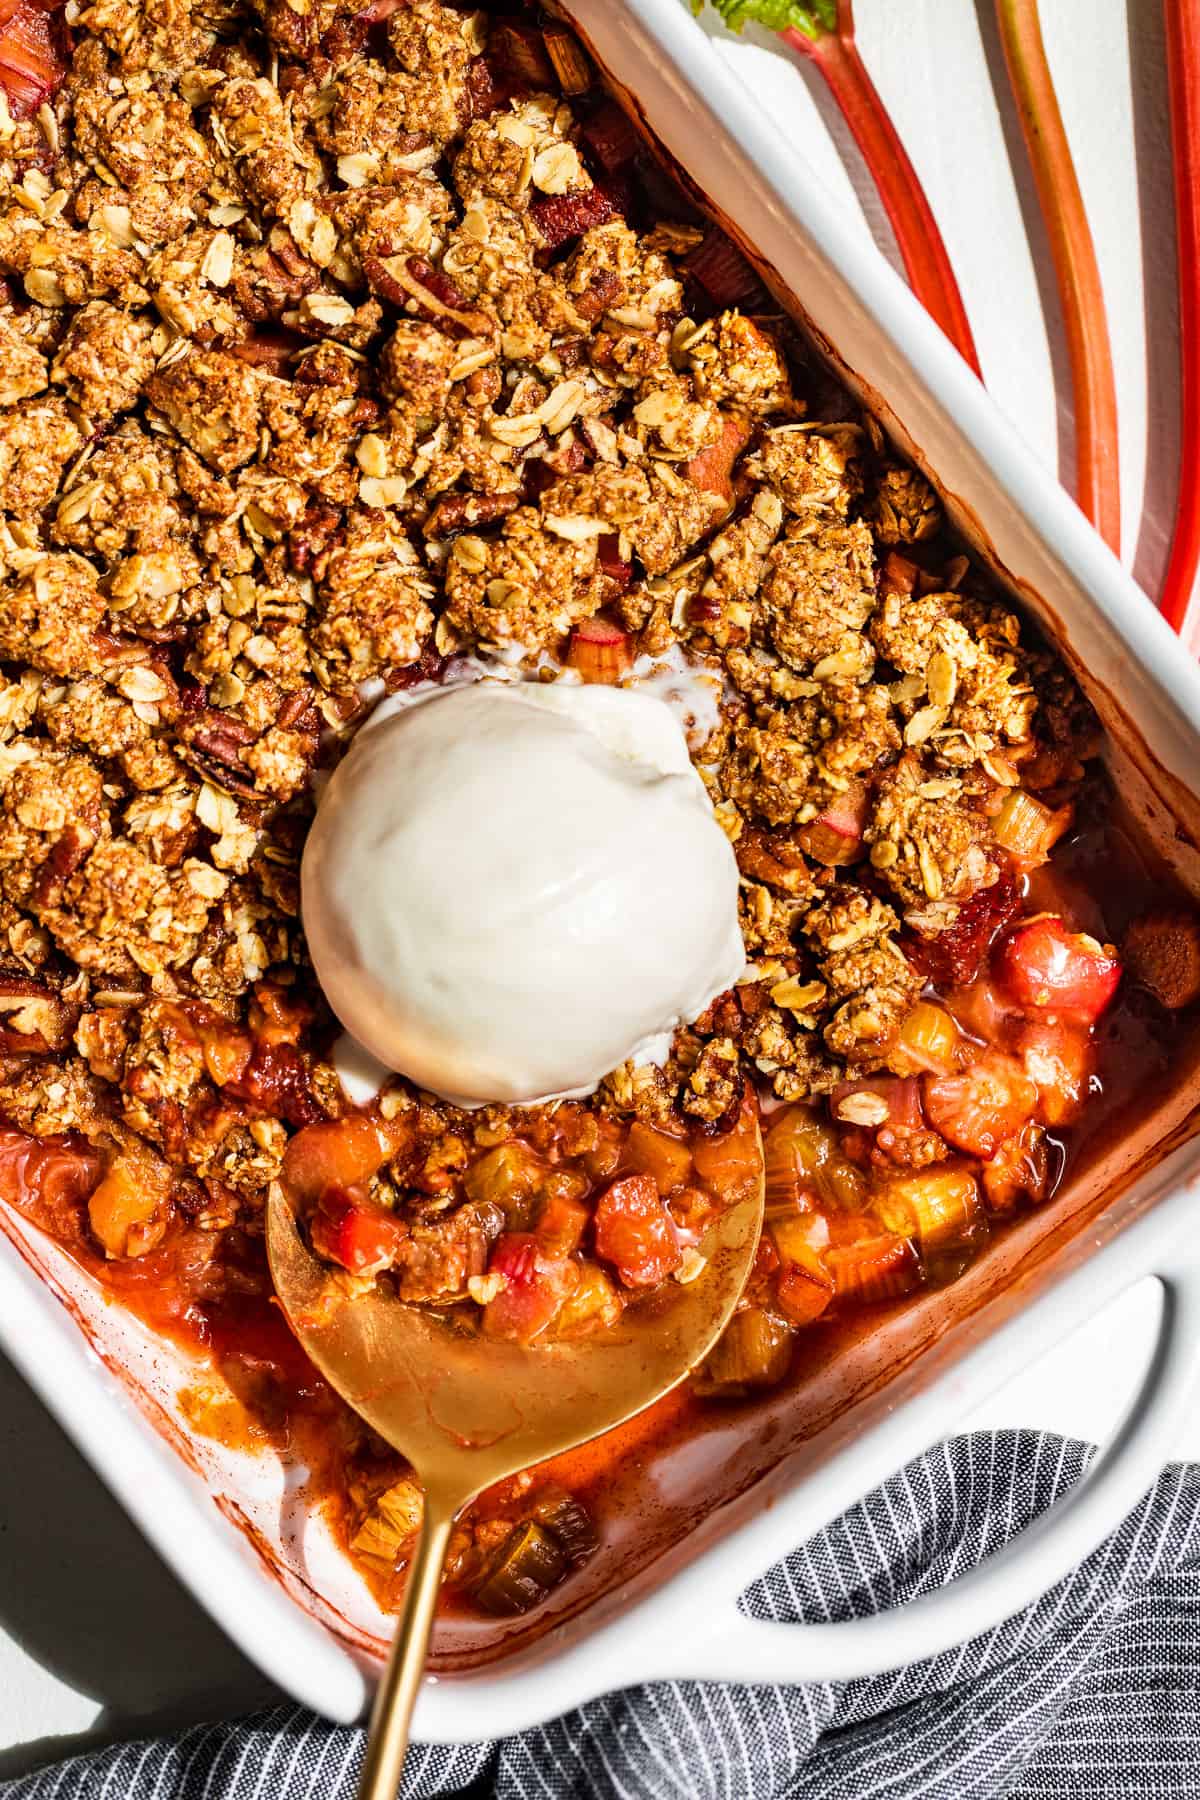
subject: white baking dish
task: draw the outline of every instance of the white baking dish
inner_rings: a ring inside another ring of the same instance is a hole
[[[701,1446],[716,1505],[694,1508],[685,1452],[656,1466],[646,1509],[572,1589],[551,1629],[462,1627],[442,1636],[441,1674],[421,1695],[417,1738],[456,1742],[515,1731],[600,1693],[649,1678],[695,1676],[748,1681],[851,1677],[932,1653],[998,1623],[1073,1566],[1132,1506],[1169,1454],[1200,1363],[1200,1270],[1187,1260],[1200,1158],[1188,1113],[1200,1087],[1187,1070],[1177,1094],[1146,1110],[1135,1137],[1112,1149],[1100,1175],[1012,1231],[952,1289],[908,1307],[793,1391],[764,1403],[748,1436],[718,1413]],[[568,0],[562,8],[695,184],[801,301],[813,334],[942,485],[958,522],[1053,629],[1107,721],[1121,791],[1189,885],[1200,893],[1199,808],[1188,789],[1200,785],[1200,677],[1156,614],[1058,487],[1041,470],[893,272],[841,224],[677,0]],[[361,1713],[384,1621],[295,1494],[297,1475],[271,1460],[219,1453],[191,1433],[174,1393],[195,1374],[99,1295],[61,1252],[15,1216],[0,1215],[0,1342],[172,1567],[242,1648],[294,1696],[341,1721]],[[1158,1345],[1135,1408],[1081,1486],[1003,1552],[945,1591],[875,1619],[817,1628],[767,1625],[736,1612],[737,1594],[769,1564],[929,1444],[945,1436],[987,1393],[1144,1275],[1158,1275],[1163,1295]],[[685,1511],[696,1528],[680,1541],[677,1527]]]

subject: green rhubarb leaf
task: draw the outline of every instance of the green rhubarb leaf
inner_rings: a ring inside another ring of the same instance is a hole
[[[837,25],[837,0],[815,0],[809,5],[796,4],[796,0],[712,0],[715,9],[729,28],[739,32],[748,23],[755,23],[776,32],[794,29],[813,40],[835,30]],[[693,10],[698,14],[703,8],[704,0],[692,0]]]

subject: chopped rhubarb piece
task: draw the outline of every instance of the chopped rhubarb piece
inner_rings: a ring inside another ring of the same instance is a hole
[[[76,1144],[66,1137],[34,1138],[9,1125],[0,1124],[0,1200],[20,1209],[43,1207],[52,1213],[71,1213],[91,1193],[103,1171],[103,1157],[82,1142]]]
[[[542,33],[546,50],[564,96],[571,97],[586,93],[592,87],[595,77],[590,61],[572,31],[564,25],[553,23],[546,26]]]
[[[924,1106],[930,1124],[949,1143],[978,1157],[991,1158],[1000,1145],[1018,1133],[1032,1117],[1037,1101],[1037,1089],[1016,1060],[996,1050],[985,1050],[961,1072],[924,1077]]]
[[[1035,1013],[1045,1013],[1089,1025],[1095,1022],[1111,1002],[1121,979],[1121,965],[1113,948],[1084,933],[1072,933],[1061,918],[1047,913],[1015,927],[1000,945],[997,971],[1004,986],[1019,1006]]]
[[[545,1196],[536,1224],[535,1235],[545,1251],[554,1258],[567,1256],[579,1248],[590,1220],[589,1209],[562,1185],[556,1187],[551,1183]]]
[[[620,553],[620,539],[617,533],[607,533],[599,538],[597,546],[597,558],[600,569],[605,577],[623,589],[629,586],[632,576],[632,566]]]
[[[486,1612],[500,1617],[518,1615],[541,1604],[567,1572],[568,1565],[563,1546],[552,1532],[530,1520],[514,1528],[486,1566],[472,1589],[473,1597]]]
[[[356,1198],[340,1187],[324,1192],[310,1226],[313,1247],[321,1257],[338,1264],[356,1276],[372,1276],[393,1265],[408,1234],[405,1226],[394,1214],[373,1202]]]
[[[656,1284],[680,1266],[682,1255],[673,1223],[652,1176],[636,1173],[613,1182],[601,1197],[595,1212],[595,1247],[599,1256],[616,1267],[619,1278],[626,1286],[648,1286]]]
[[[736,307],[763,298],[764,289],[756,271],[729,237],[715,225],[688,261],[688,271],[711,301],[720,308]]]
[[[952,1165],[935,1167],[893,1179],[875,1202],[875,1210],[889,1229],[917,1242],[923,1256],[962,1246],[977,1237],[981,1223],[979,1195],[976,1180],[967,1168]]]
[[[528,1343],[544,1333],[579,1284],[579,1266],[570,1259],[548,1253],[535,1235],[527,1233],[505,1233],[497,1240],[489,1260],[488,1275],[501,1277],[504,1285],[483,1307],[483,1329],[486,1336]]]
[[[715,444],[703,450],[684,467],[684,476],[698,489],[718,495],[729,509],[734,503],[732,476],[734,465],[749,441],[750,429],[745,420],[735,415],[725,415],[722,434]]]
[[[1094,1054],[1086,1026],[1066,1024],[1056,1018],[1032,1019],[1022,1024],[1016,1036],[1015,1045],[1027,1076],[1034,1084],[1038,1093],[1038,1116],[1044,1124],[1052,1127],[1069,1123],[1077,1117],[1088,1095],[1094,1063]]]
[[[783,1109],[772,1117],[764,1145],[767,1216],[788,1216],[798,1208],[808,1211],[823,1192],[822,1173],[836,1153],[837,1141],[835,1132],[807,1106],[798,1105]]]
[[[687,1142],[641,1121],[635,1121],[630,1130],[623,1163],[633,1172],[650,1175],[663,1196],[688,1180],[692,1171],[692,1157]]]
[[[898,1073],[907,1075],[917,1073],[941,1074],[951,1071],[958,1063],[963,1046],[961,1034],[953,1017],[945,1008],[927,1001],[918,1001],[903,1020],[889,1064]]]
[[[944,931],[928,934],[913,932],[905,937],[904,949],[916,966],[940,988],[967,986],[978,976],[993,942],[1021,903],[1020,888],[1011,873],[1005,872],[992,886],[980,890],[963,903],[953,924]]]
[[[884,599],[894,595],[909,596],[913,593],[920,571],[918,565],[897,550],[890,550],[880,568],[877,584],[880,598]]]
[[[162,1238],[172,1183],[171,1169],[165,1160],[138,1139],[131,1142],[113,1161],[87,1202],[91,1230],[109,1258],[135,1258],[156,1247]]]
[[[845,866],[861,859],[864,851],[863,835],[869,803],[869,791],[865,783],[855,782],[832,802],[816,819],[796,831],[796,839],[803,850],[817,861],[829,867]]]
[[[834,1117],[840,1121],[873,1129],[889,1124],[900,1129],[917,1130],[924,1124],[921,1106],[920,1085],[917,1079],[883,1075],[840,1084],[831,1094],[831,1106]]]
[[[553,251],[595,226],[607,223],[617,215],[618,209],[606,190],[597,185],[580,192],[544,197],[530,207],[529,216],[536,227],[546,249]]]
[[[746,1306],[736,1313],[708,1358],[698,1384],[699,1392],[722,1392],[732,1395],[747,1389],[774,1386],[784,1379],[790,1368],[793,1334],[788,1324],[761,1306]]]
[[[1174,1011],[1192,1005],[1200,996],[1200,918],[1195,911],[1185,908],[1156,908],[1135,919],[1125,932],[1122,947],[1125,963],[1132,978],[1146,988],[1167,1008]]]
[[[699,1180],[731,1202],[739,1198],[761,1175],[762,1161],[759,1143],[757,1102],[746,1083],[741,1100],[735,1104],[730,1128],[694,1136],[691,1142],[694,1171]]]
[[[352,1113],[340,1120],[314,1123],[298,1133],[289,1143],[282,1167],[282,1180],[291,1195],[302,1201],[316,1201],[328,1187],[353,1187],[375,1174],[400,1146],[400,1132],[362,1113]]]
[[[552,88],[555,80],[555,70],[541,31],[533,24],[514,19],[493,19],[488,28],[487,51],[489,59],[500,72],[538,91]]]
[[[469,1199],[478,1205],[491,1205],[499,1208],[511,1226],[529,1210],[531,1200],[546,1179],[547,1167],[531,1146],[519,1139],[513,1139],[489,1149],[467,1169],[464,1179],[464,1188]]]
[[[186,1009],[188,1024],[199,1040],[207,1073],[216,1086],[220,1087],[239,1082],[244,1076],[252,1058],[255,1046],[254,1039],[249,1032],[221,1018],[206,1007],[201,1011],[193,1006]]]
[[[860,1238],[852,1242],[831,1247],[826,1256],[826,1262],[833,1280],[837,1297],[864,1302],[878,1302],[899,1297],[912,1291],[921,1281],[921,1267],[914,1245],[909,1237],[892,1231]]]
[[[981,976],[964,988],[948,990],[943,996],[946,1006],[959,1026],[967,1033],[988,1043],[1007,1047],[1013,1026],[1022,1016],[1012,1000],[994,979]]]
[[[767,1216],[772,1219],[791,1216],[796,1210],[808,1211],[817,1203],[850,1208],[858,1207],[865,1184],[863,1174],[844,1155],[843,1136],[807,1105],[790,1106],[773,1115],[765,1138],[764,1152]]]
[[[781,1271],[776,1282],[776,1299],[780,1310],[791,1324],[799,1326],[811,1323],[824,1312],[834,1297],[833,1279],[799,1263],[789,1263]]]
[[[778,1256],[779,1268],[776,1278],[776,1295],[779,1308],[791,1324],[804,1325],[821,1315],[833,1297],[834,1283],[824,1264],[823,1254],[828,1245],[829,1228],[821,1212],[799,1212],[770,1223],[769,1234]]]
[[[58,88],[66,72],[66,43],[58,8],[45,8],[23,0],[16,5],[3,7],[4,21],[0,28],[0,83],[7,97],[10,114],[18,120],[30,117]]]
[[[640,153],[643,147],[642,140],[636,128],[624,110],[614,101],[606,99],[582,124],[581,133],[588,147],[606,173],[614,174],[628,166]]]
[[[615,685],[628,668],[631,660],[629,637],[622,629],[599,618],[592,618],[575,627],[571,633],[566,660],[568,666],[577,671],[585,683]]]
[[[1070,829],[1075,811],[1069,804],[1053,810],[1018,787],[1007,794],[995,819],[993,828],[996,839],[1018,864],[1030,869],[1046,861],[1054,844]]]

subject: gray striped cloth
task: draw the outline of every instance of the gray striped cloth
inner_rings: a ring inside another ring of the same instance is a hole
[[[598,1700],[549,1725],[502,1742],[457,1748],[417,1747],[410,1753],[404,1800],[453,1795],[463,1800],[831,1800],[1045,1800],[1084,1795],[1087,1800],[1185,1800],[1200,1795],[1200,1466],[1171,1466],[1121,1529],[1066,1581],[1026,1612],[950,1654],[869,1680],[801,1687],[746,1688],[663,1682]],[[834,1619],[869,1613],[935,1587],[999,1547],[1080,1475],[1092,1452],[1087,1446],[1032,1432],[996,1432],[963,1437],[924,1455],[754,1584],[741,1602],[752,1615],[783,1621]],[[121,1744],[0,1786],[0,1800],[346,1800],[353,1795],[363,1733],[329,1726],[301,1708],[283,1706],[239,1722],[196,1727],[177,1738]]]

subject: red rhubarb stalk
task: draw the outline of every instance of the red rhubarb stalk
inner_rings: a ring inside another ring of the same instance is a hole
[[[1191,0],[1165,0],[1164,11],[1174,177],[1179,297],[1181,458],[1175,527],[1160,603],[1164,616],[1178,632],[1183,626],[1200,564],[1200,368],[1200,15]]]
[[[777,31],[792,48],[811,59],[821,72],[859,148],[889,218],[912,290],[977,375],[980,368],[971,330],[944,240],[917,174],[857,48],[851,0],[819,0],[807,5],[794,4],[792,0],[713,0],[726,23],[737,29],[751,19]]]
[[[1044,48],[1036,0],[997,0],[997,13],[1007,65],[1053,256],[1069,356],[1076,425],[1076,496],[1080,506],[1115,551],[1121,546],[1117,402],[1106,312],[1094,244]]]

